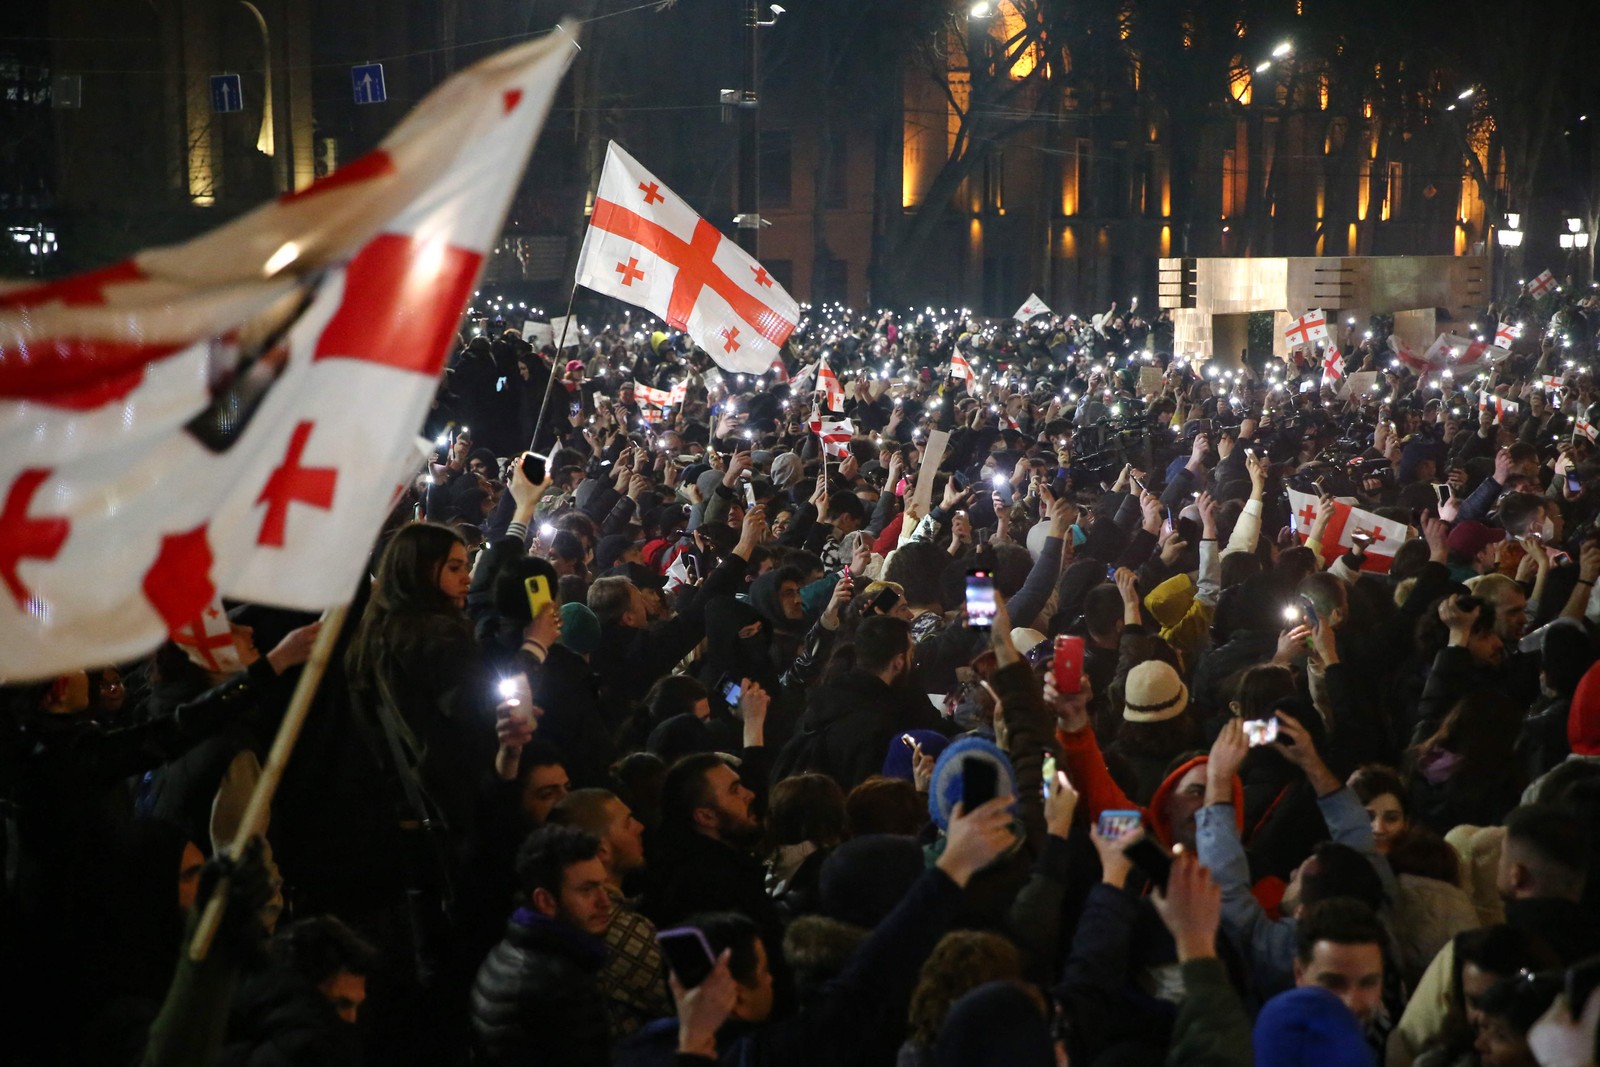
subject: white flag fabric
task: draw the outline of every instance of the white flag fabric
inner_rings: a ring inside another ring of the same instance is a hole
[[[1037,294],[1030,294],[1029,298],[1014,314],[1015,319],[1026,323],[1038,315],[1050,314],[1051,310]]]
[[[779,357],[779,350],[799,320],[799,305],[763,267],[702,217],[614,143],[610,144],[579,261],[576,283],[650,311],[676,329],[683,330],[723,368],[738,373],[764,375]]]
[[[1285,338],[1290,347],[1298,347],[1308,345],[1318,341],[1327,341],[1330,337],[1325,312],[1319,309],[1309,312],[1291,322],[1284,332]]]
[[[1331,348],[1326,353],[1322,364],[1323,376],[1323,383],[1326,384],[1337,381],[1345,376],[1345,361],[1339,349]]]
[[[1537,298],[1554,291],[1558,288],[1556,279],[1550,270],[1545,270],[1528,284],[1528,293]]]
[[[820,437],[826,454],[842,459],[848,451],[848,444],[854,434],[853,422],[846,418],[835,419],[819,414],[810,421],[810,429]]]
[[[1494,342],[1495,346],[1509,350],[1519,333],[1518,329],[1510,322],[1501,322],[1498,327]]]
[[[970,382],[975,380],[976,376],[972,366],[962,353],[957,351],[952,353],[950,369],[948,377],[962,379]]]
[[[147,250],[120,264],[51,283],[0,285],[0,677],[21,681],[142,655],[225,596],[310,611],[348,601],[365,569],[372,540],[392,503],[395,484],[415,467],[414,437],[426,414],[457,327],[574,47],[565,32],[500,53],[447,80],[398,125],[379,148],[297,194],[281,198],[182,245]]]

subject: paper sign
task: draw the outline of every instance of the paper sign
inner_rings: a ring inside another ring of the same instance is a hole
[[[1163,387],[1163,372],[1160,367],[1150,366],[1141,366],[1139,377],[1139,391],[1141,395],[1155,395],[1160,393]]]
[[[562,349],[573,348],[580,345],[582,340],[580,326],[576,316],[552,316],[549,324],[553,339],[552,343],[560,345]]]
[[[1355,395],[1370,393],[1377,381],[1379,371],[1361,371],[1346,376],[1341,382],[1337,392],[1338,397],[1346,398]]]
[[[553,346],[554,342],[553,330],[549,323],[543,323],[527,319],[524,324],[523,336],[525,340],[536,349],[540,349],[548,345]]]
[[[935,476],[948,444],[950,435],[948,431],[937,430],[930,433],[924,449],[915,487],[912,496],[912,505],[919,518],[927,515],[931,509],[931,501]]]

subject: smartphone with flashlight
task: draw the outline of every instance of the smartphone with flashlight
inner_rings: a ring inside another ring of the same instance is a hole
[[[901,598],[901,594],[892,587],[886,586],[869,602],[869,609],[876,614],[889,615],[899,603]]]
[[[961,775],[961,788],[963,811],[969,814],[998,795],[998,769],[996,764],[985,758],[969,756],[962,760]]]
[[[548,579],[540,574],[526,578],[524,584],[530,611],[530,617],[536,619],[544,608],[553,602],[553,596]]]
[[[1278,738],[1280,722],[1275,716],[1263,719],[1245,719],[1242,724],[1248,747],[1259,747],[1273,743]]]
[[[545,481],[547,466],[547,457],[531,452],[526,452],[522,458],[521,465],[524,476],[530,484],[539,485]]]
[[[965,585],[965,621],[969,630],[990,631],[997,612],[996,592],[992,572],[981,568],[967,571]]]

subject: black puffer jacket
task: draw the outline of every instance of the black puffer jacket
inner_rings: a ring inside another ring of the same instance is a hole
[[[479,970],[471,996],[470,1008],[476,1064],[512,1067],[579,1067],[609,1064],[609,1036],[604,1002],[594,979],[606,956],[604,942],[525,908],[512,915],[503,940],[492,949]]]
[[[330,1002],[304,978],[285,966],[269,965],[241,976],[229,1013],[228,1036],[218,1065],[225,1067],[360,1067],[361,1053],[357,1027],[341,1019]]]

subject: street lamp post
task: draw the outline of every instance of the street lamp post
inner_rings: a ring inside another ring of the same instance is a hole
[[[758,256],[759,234],[761,224],[759,198],[759,130],[758,52],[760,27],[771,27],[786,9],[777,4],[768,4],[773,16],[763,21],[760,16],[760,0],[743,0],[744,41],[742,83],[736,102],[739,126],[739,167],[736,224],[738,244],[753,257]]]
[[[1496,232],[1497,243],[1503,251],[1501,258],[1502,274],[1509,273],[1509,265],[1514,251],[1522,244],[1524,233],[1519,229],[1520,215],[1515,213],[1507,213],[1506,218],[1506,225]],[[1502,282],[1496,287],[1503,301],[1507,292],[1507,288]]]

